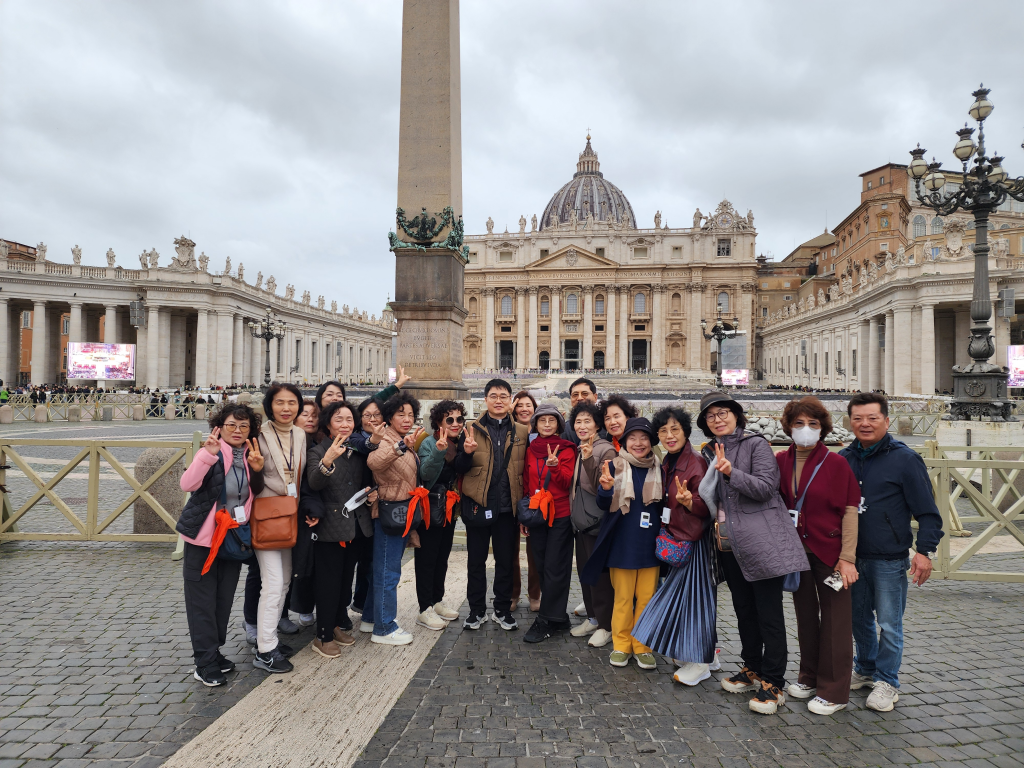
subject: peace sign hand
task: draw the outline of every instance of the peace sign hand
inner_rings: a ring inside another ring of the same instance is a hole
[[[216,456],[220,453],[220,446],[219,439],[221,431],[219,427],[214,427],[210,434],[204,442],[203,446],[211,455]]]
[[[436,442],[436,447],[438,451],[446,451],[448,446],[448,438],[447,429],[442,428],[439,436]]]
[[[399,365],[395,368],[397,368],[397,376],[395,386],[400,389],[403,385],[409,381],[412,377],[405,374],[403,367]]]
[[[583,459],[586,460],[592,457],[593,445],[596,435],[591,434],[588,438],[580,443],[580,452]]]
[[[344,453],[346,449],[346,442],[347,438],[337,435],[331,445],[327,450],[324,457],[320,462],[326,467],[331,467],[336,459]]]
[[[611,474],[609,469],[610,461],[612,460],[605,460],[602,465],[602,471],[599,479],[599,483],[604,490],[608,491],[612,489],[614,485],[614,478]]]
[[[419,427],[415,427],[414,429],[404,436],[401,440],[409,450],[415,450],[415,442],[424,430]]]
[[[373,429],[369,442],[375,445],[379,444],[388,425],[383,422],[374,428]]]
[[[262,471],[264,466],[265,461],[259,449],[258,443],[258,439],[254,437],[248,442],[249,450],[247,457],[247,461],[251,469],[256,472]]]
[[[554,446],[548,445],[547,450],[548,456],[546,460],[546,466],[551,467],[557,467],[559,463],[558,451]]]
[[[677,489],[675,497],[678,504],[683,505],[687,510],[692,510],[692,493],[687,486],[681,485],[678,476],[675,479]]]
[[[467,428],[465,440],[463,444],[463,451],[467,454],[472,454],[478,446],[473,433],[472,429]]]
[[[714,448],[716,457],[715,468],[727,477],[731,475],[732,465],[730,461],[726,458],[724,446],[716,442]]]

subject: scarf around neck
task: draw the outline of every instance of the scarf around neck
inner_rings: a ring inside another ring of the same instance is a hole
[[[613,462],[616,471],[612,495],[611,510],[616,510],[626,514],[630,511],[630,505],[635,496],[632,467],[641,468],[646,471],[642,490],[643,502],[645,506],[663,497],[661,465],[656,453],[652,453],[643,459],[638,459],[623,448]]]

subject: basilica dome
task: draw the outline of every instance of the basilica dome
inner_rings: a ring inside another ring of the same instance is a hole
[[[591,213],[597,221],[618,221],[621,225],[631,228],[636,227],[636,220],[629,201],[618,187],[605,179],[599,169],[598,155],[592,148],[589,134],[585,149],[579,156],[577,171],[571,180],[555,193],[545,208],[540,224],[540,230],[552,229],[554,216],[563,224],[571,224],[573,210],[580,225],[584,224]]]

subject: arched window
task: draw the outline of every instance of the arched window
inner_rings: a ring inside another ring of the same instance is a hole
[[[680,342],[673,342],[670,349],[670,362],[678,364],[682,359],[682,348]]]
[[[729,297],[728,293],[723,291],[718,294],[717,301],[718,306],[722,312],[729,312]]]
[[[931,224],[931,234],[941,234],[944,230],[943,220],[937,216],[932,219]]]
[[[671,298],[671,313],[677,313],[681,312],[681,295],[678,293],[674,293]]]
[[[644,293],[637,293],[634,298],[634,314],[644,314],[646,311],[646,297]]]
[[[1005,223],[1001,225],[1000,225],[999,229],[1006,229],[1010,228],[1010,225],[1006,223]]]
[[[477,315],[478,301],[476,297],[470,297],[468,310],[471,317],[475,317]]]
[[[540,316],[548,316],[550,313],[550,302],[548,296],[542,296],[540,300]]]
[[[913,238],[923,237],[926,233],[926,220],[924,216],[919,214],[913,218]]]
[[[512,303],[512,297],[509,295],[505,295],[501,297],[500,311],[502,316],[510,316],[513,314]]]
[[[595,298],[595,314],[601,316],[605,315],[605,301],[604,296],[599,294]]]
[[[577,294],[571,293],[567,296],[566,303],[566,314],[579,314],[579,302]]]
[[[594,369],[603,369],[605,366],[605,355],[603,351],[596,351],[594,354]]]

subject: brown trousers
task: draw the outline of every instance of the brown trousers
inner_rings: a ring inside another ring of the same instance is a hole
[[[801,655],[798,682],[816,688],[818,696],[834,704],[848,703],[853,661],[852,616],[851,592],[847,589],[834,590],[822,582],[835,571],[810,552],[806,552],[812,570],[801,573],[800,586],[793,596]]]
[[[531,547],[527,544],[526,551],[528,577],[527,592],[530,600],[539,600],[541,596],[541,587],[540,576],[535,565]],[[517,600],[522,596],[522,584],[520,558],[521,550],[521,533],[516,533],[516,557],[513,572],[512,599]]]

